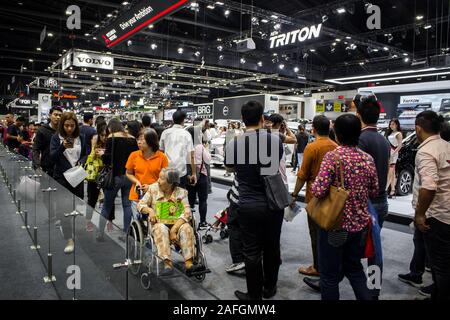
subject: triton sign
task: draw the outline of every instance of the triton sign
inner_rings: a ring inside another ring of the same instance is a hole
[[[316,26],[306,27],[286,33],[275,35],[270,38],[270,47],[271,49],[294,44],[298,42],[303,42],[307,40],[311,40],[313,38],[318,38],[320,35],[322,27],[322,23]]]
[[[108,48],[110,48],[122,42],[147,26],[158,21],[180,9],[187,4],[188,0],[142,0],[126,11],[120,16],[109,26],[102,31],[101,37]]]

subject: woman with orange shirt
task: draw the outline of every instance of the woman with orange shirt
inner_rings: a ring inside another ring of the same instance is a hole
[[[168,167],[168,159],[164,153],[159,150],[159,143],[158,136],[155,130],[151,129],[147,129],[138,137],[138,144],[139,150],[130,154],[126,167],[126,174],[128,178],[133,184],[131,188],[129,198],[132,203],[132,209],[134,214],[136,215],[137,211],[136,207],[138,202],[147,191],[149,186],[158,180],[162,169]]]

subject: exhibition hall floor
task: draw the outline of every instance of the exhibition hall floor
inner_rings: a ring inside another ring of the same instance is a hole
[[[0,299],[71,299],[72,291],[65,288],[67,276],[64,269],[60,268],[55,273],[58,280],[52,285],[43,283],[42,278],[45,271],[37,253],[28,249],[31,244],[30,238],[21,227],[21,217],[15,214],[15,208],[4,186],[0,186],[0,198],[3,205],[1,212],[2,259],[0,265],[2,288]],[[225,273],[224,268],[231,263],[228,247],[228,239],[221,240],[218,234],[213,234],[214,242],[203,246],[211,272],[201,284],[190,280],[180,273],[169,279],[153,279],[153,289],[146,291],[140,288],[138,278],[130,274],[128,278],[128,299],[135,299],[235,299],[233,292],[237,289],[246,291],[245,277]],[[126,276],[124,271],[113,270],[112,265],[124,259],[124,243],[117,237],[122,234],[117,230],[110,233],[106,242],[97,243],[91,234],[84,232],[84,225],[77,225],[78,232],[77,249],[77,264],[81,264],[84,287],[77,294],[77,299],[125,299],[126,291],[123,285]],[[308,265],[311,261],[310,241],[305,212],[291,222],[283,224],[281,240],[282,263],[279,276],[278,292],[274,299],[287,300],[318,300],[321,296],[309,289],[303,282],[297,270],[300,265]],[[413,249],[411,229],[405,226],[387,222],[382,232],[382,238],[384,253],[384,273],[381,299],[390,300],[405,300],[422,299],[417,290],[397,280],[397,273],[407,272]],[[214,183],[213,192],[209,197],[208,222],[213,223],[215,213],[227,206],[226,197],[228,187]],[[58,266],[71,264],[72,256],[63,254],[64,241],[57,227],[52,229],[52,236],[58,244],[53,247],[54,259]],[[341,299],[355,299],[348,281],[345,279],[341,286]],[[122,215],[119,197],[116,201],[116,224],[122,226]],[[179,255],[173,254],[176,264],[181,264]],[[431,276],[427,273],[424,280],[426,285],[430,282]],[[78,207],[79,211],[84,212],[84,208]],[[98,218],[92,221],[98,225]]]

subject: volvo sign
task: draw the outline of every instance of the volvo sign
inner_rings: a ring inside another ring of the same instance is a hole
[[[318,38],[320,35],[322,27],[322,23],[316,26],[306,27],[286,33],[280,34],[275,35],[270,37],[270,47],[271,49],[295,44],[296,43]]]
[[[114,58],[110,56],[101,55],[89,53],[79,52],[75,51],[73,57],[73,65],[78,67],[95,68],[100,69],[113,70],[114,66]]]

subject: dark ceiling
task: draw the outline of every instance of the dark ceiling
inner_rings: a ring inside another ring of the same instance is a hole
[[[306,76],[308,83],[296,83],[295,88],[309,87],[321,84],[326,78],[376,73],[382,71],[409,68],[412,61],[448,52],[449,44],[449,0],[374,0],[369,2],[381,8],[382,30],[368,30],[366,24],[369,15],[364,10],[369,1],[345,0],[336,1],[292,0],[258,0],[232,1],[222,0],[223,6],[211,0],[199,0],[198,12],[188,7],[157,23],[153,28],[132,37],[132,43],[122,43],[109,51],[116,53],[199,63],[199,58],[192,54],[199,50],[207,64],[266,73],[278,73],[282,76],[297,79],[297,73]],[[115,0],[56,1],[50,0],[32,1],[28,0],[18,1],[0,2],[0,93],[4,95],[21,89],[32,80],[32,76],[48,75],[44,70],[58,59],[65,49],[78,48],[99,51],[108,51],[100,41],[92,38],[132,3],[123,6],[123,1]],[[269,49],[268,35],[274,31],[274,25],[279,22],[283,33],[305,26],[323,22],[324,29],[319,39],[274,50]],[[74,3],[81,8],[82,29],[72,32],[66,28],[66,8]],[[250,35],[250,29],[256,42],[257,49],[248,53],[237,53],[233,41]],[[47,37],[43,43],[39,44],[40,33],[45,25],[52,37]],[[267,84],[290,85],[282,80],[270,79]],[[17,79],[9,92],[5,89],[11,82],[12,75]],[[345,6],[346,12],[340,15],[335,10]],[[182,56],[176,52],[181,45],[185,50]],[[232,73],[228,75],[208,74],[212,76],[232,77]],[[159,47],[153,51],[150,47],[151,42]],[[353,51],[347,48],[353,44],[357,45]],[[231,12],[227,18],[224,13],[228,8]],[[216,91],[215,96],[229,94]],[[282,71],[279,67],[280,63],[286,66]],[[214,9],[207,8],[207,4],[214,5]],[[223,51],[219,52],[217,47],[222,45]],[[424,16],[420,21],[416,16]],[[409,57],[409,61],[405,62],[405,57]],[[241,63],[242,57],[247,62]],[[256,65],[261,60],[262,66]],[[107,14],[114,15],[108,19]],[[265,17],[269,22],[263,23]]]

